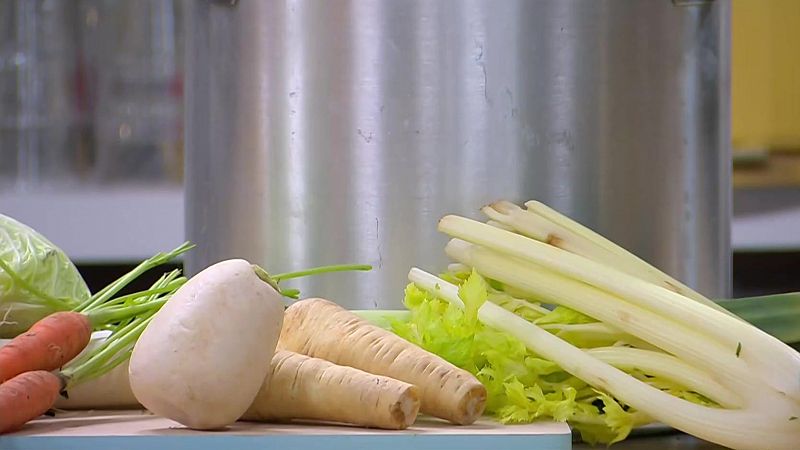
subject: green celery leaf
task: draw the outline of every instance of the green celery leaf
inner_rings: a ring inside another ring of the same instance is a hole
[[[488,286],[484,278],[473,269],[472,273],[464,283],[459,288],[458,293],[465,306],[466,318],[468,322],[473,323],[477,321],[477,317],[478,309],[484,304],[488,297]]]
[[[410,310],[410,320],[392,322],[392,329],[395,333],[475,375],[486,386],[488,395],[486,412],[504,423],[526,423],[536,420],[556,420],[574,423],[596,423],[602,425],[590,435],[599,442],[609,442],[628,430],[619,427],[620,417],[612,416],[607,424],[605,414],[592,404],[598,397],[584,382],[563,371],[558,365],[529,351],[522,342],[508,335],[485,326],[468,314],[476,315],[477,309],[488,297],[489,287],[478,274],[472,274],[462,285],[459,293],[466,306],[473,309],[474,313],[468,313],[410,283],[405,290],[405,306]]]
[[[549,313],[538,319],[533,322],[539,325],[559,323],[557,324],[583,324],[596,322],[598,321],[577,311],[563,306],[558,306]]]

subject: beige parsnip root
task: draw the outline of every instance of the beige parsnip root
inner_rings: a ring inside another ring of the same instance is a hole
[[[338,305],[325,299],[314,298],[296,302],[286,309],[278,348],[292,351],[352,367],[371,373],[389,377],[415,385],[421,389],[421,411],[426,414],[445,419],[456,424],[472,424],[483,412],[486,400],[486,389],[472,374],[417,346],[390,332],[373,325]]]
[[[244,415],[242,420],[272,422],[299,419],[346,423],[367,427],[387,429],[404,429],[414,423],[420,407],[419,391],[416,386],[387,377],[372,374],[350,367],[337,365],[325,360],[287,351],[278,351],[272,359],[270,376],[266,378],[253,403]]]

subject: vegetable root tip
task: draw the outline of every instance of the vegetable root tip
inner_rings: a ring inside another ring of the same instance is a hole
[[[529,210],[534,211],[544,209],[550,209],[548,206],[543,203],[539,201],[535,200],[529,200],[524,203],[524,206]]]
[[[452,214],[448,214],[440,218],[437,224],[437,227],[440,231],[447,227],[448,223],[451,222],[457,218],[458,216]]]
[[[20,429],[29,421],[43,414],[52,408],[63,386],[63,378],[45,370],[37,370],[20,374],[0,385],[0,430],[0,434],[11,432]]]
[[[419,412],[421,401],[419,390],[416,386],[410,385],[403,393],[400,397],[399,401],[392,405],[391,412],[392,419],[398,425],[397,429],[406,429],[415,422]]]
[[[502,214],[510,214],[516,210],[522,209],[520,207],[512,202],[505,200],[498,200],[483,208],[481,210],[491,209],[496,211]]]
[[[462,400],[459,410],[464,413],[452,422],[459,425],[469,425],[475,422],[483,413],[486,405],[487,395],[487,390],[481,383],[474,383]]]

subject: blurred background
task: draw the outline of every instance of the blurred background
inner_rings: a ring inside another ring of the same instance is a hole
[[[101,283],[134,262],[183,240],[182,164],[183,90],[181,1],[165,0],[120,1],[112,0],[4,0],[0,2],[0,211],[32,226],[63,248],[86,274],[87,278]]]
[[[183,193],[183,62],[182,1],[176,0],[0,0],[0,211],[34,227],[64,249],[80,267],[94,290],[139,260],[181,242],[184,234]],[[800,58],[796,58],[800,35],[800,0],[737,0],[732,3],[732,153],[734,201],[732,231],[734,296],[800,290],[800,278],[794,272],[800,265]]]

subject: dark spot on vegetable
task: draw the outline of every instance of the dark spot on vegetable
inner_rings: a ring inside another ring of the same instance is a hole
[[[797,416],[793,416],[791,417],[787,420],[792,421],[797,420],[798,418]]]
[[[670,290],[674,292],[679,293],[681,292],[681,290],[678,286],[673,283],[669,281],[664,281],[665,287]]]
[[[742,345],[741,342],[739,342],[736,349],[736,353],[735,353],[737,358],[739,357],[742,349]]]
[[[556,247],[561,248],[564,242],[563,239],[553,234],[548,234],[547,238],[546,239],[546,243],[552,245]]]

